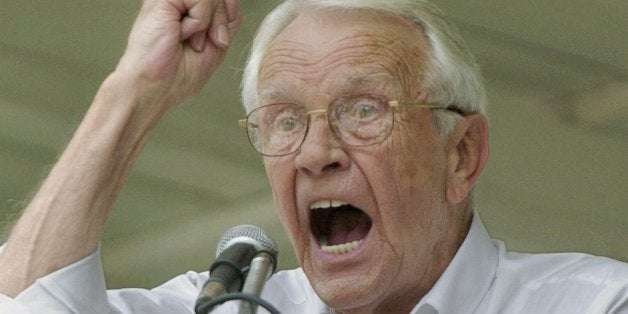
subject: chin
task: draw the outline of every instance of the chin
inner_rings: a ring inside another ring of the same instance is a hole
[[[364,274],[346,274],[334,276],[318,276],[304,269],[314,289],[323,302],[335,310],[345,313],[358,313],[373,312],[385,295],[388,285],[379,278],[380,272],[374,271]]]

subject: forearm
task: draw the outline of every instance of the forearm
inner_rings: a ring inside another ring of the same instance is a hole
[[[114,73],[102,85],[84,119],[67,147],[14,228],[0,257],[0,293],[13,296],[32,284],[36,279],[76,261],[92,253],[97,248],[105,223],[130,170],[150,132],[162,114],[157,103],[150,104],[153,100],[140,97],[141,88],[130,78]]]
[[[164,113],[176,105],[196,95],[224,59],[228,45],[239,29],[241,14],[237,0],[145,0],[131,32],[126,50],[115,72],[105,80],[74,136],[12,231],[0,257],[0,293],[14,297],[39,278],[68,265],[94,252],[102,235],[106,221],[122,187],[149,134]]]

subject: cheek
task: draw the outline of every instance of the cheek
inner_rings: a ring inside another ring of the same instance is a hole
[[[294,197],[295,193],[294,186],[296,172],[292,166],[294,161],[289,159],[289,157],[264,158],[264,165],[271,187],[274,199],[277,215],[283,227],[294,246],[299,242],[299,230],[304,230],[300,227],[298,213]]]
[[[435,130],[429,123],[430,119],[428,115],[426,124],[416,116],[408,122],[403,120],[395,126],[395,130],[378,155],[379,163],[383,168],[381,172],[385,179],[378,179],[387,184],[382,186],[380,191],[376,191],[379,200],[386,200],[379,205],[383,208],[389,213],[382,213],[382,218],[384,222],[392,219],[405,226],[412,229],[428,223],[434,216],[444,198],[444,187],[446,175],[444,153]]]
[[[398,147],[395,170],[400,176],[398,188],[401,192],[400,199],[408,200],[403,208],[407,211],[401,214],[408,217],[405,221],[414,234],[418,232],[428,246],[440,231],[432,228],[442,226],[443,215],[447,215],[444,206],[446,193],[447,164],[445,148],[431,121],[430,115],[424,115],[422,120],[413,119],[414,123],[420,122],[419,126],[409,126],[405,128],[400,128],[403,132],[397,138],[396,147]]]
[[[271,187],[278,216],[285,228],[291,226],[296,219],[294,206],[295,202],[292,196],[294,195],[294,172],[290,171],[289,162],[281,157],[276,157],[272,158],[264,158],[264,164],[268,179]],[[290,229],[286,229],[292,233]]]
[[[444,157],[443,151],[438,142],[437,134],[435,133],[431,124],[426,124],[425,119],[420,120],[416,116],[414,119],[401,121],[397,123],[395,132],[391,135],[390,154],[388,154],[391,159],[392,169],[398,178],[397,182],[399,187],[405,189],[422,189],[433,187],[438,184]]]

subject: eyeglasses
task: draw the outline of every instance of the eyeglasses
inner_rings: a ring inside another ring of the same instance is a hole
[[[254,149],[262,155],[272,157],[288,155],[298,150],[304,141],[310,125],[310,115],[320,113],[326,113],[328,123],[335,137],[346,145],[357,147],[374,145],[383,142],[392,132],[394,121],[394,108],[405,106],[418,108],[451,110],[460,113],[461,111],[452,106],[395,101],[389,101],[385,96],[372,94],[342,96],[330,103],[327,108],[308,111],[304,106],[290,103],[284,103],[272,104],[259,107],[250,112],[246,119],[239,120],[240,127],[246,128],[249,140]]]

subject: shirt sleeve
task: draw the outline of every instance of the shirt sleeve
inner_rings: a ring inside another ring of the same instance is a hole
[[[0,313],[110,313],[108,305],[103,271],[100,260],[100,251],[98,250],[92,254],[72,264],[39,279],[33,284],[14,298],[0,294]]]
[[[128,313],[152,313],[156,314],[187,313],[194,313],[194,304],[200,288],[208,278],[207,272],[201,273],[190,271],[185,274],[175,277],[163,284],[151,290],[134,288],[107,290],[99,249],[87,257],[39,279],[15,298],[0,294],[0,314],[71,313],[109,314]],[[216,309],[222,313],[233,312],[234,304],[227,304]]]

